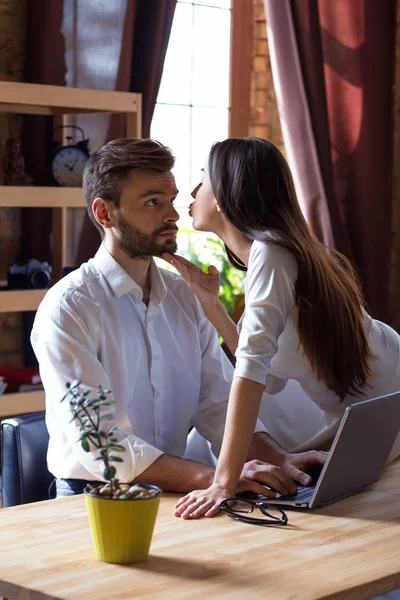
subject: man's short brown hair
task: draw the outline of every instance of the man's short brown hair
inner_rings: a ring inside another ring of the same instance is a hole
[[[148,139],[137,139],[121,138],[109,142],[98,151],[90,156],[83,173],[83,187],[87,209],[90,218],[103,237],[105,232],[93,216],[92,203],[97,197],[113,202],[115,206],[119,207],[122,185],[134,170],[168,172],[173,168],[175,159],[169,148],[154,140]]]

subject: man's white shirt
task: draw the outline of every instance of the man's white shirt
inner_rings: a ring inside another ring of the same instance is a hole
[[[211,443],[214,452],[218,453],[222,439],[233,368],[221,349],[215,329],[205,317],[197,300],[184,281],[177,275],[157,268],[153,261],[151,265],[152,288],[148,307],[142,301],[142,290],[116,261],[102,244],[95,257],[63,279],[48,291],[37,312],[31,338],[32,344],[39,362],[41,376],[46,394],[46,421],[50,436],[48,459],[49,470],[57,477],[102,480],[102,462],[94,460],[93,454],[84,452],[77,441],[79,434],[76,424],[70,422],[68,401],[60,402],[66,391],[66,383],[79,379],[85,387],[96,389],[99,384],[111,390],[116,403],[103,412],[103,425],[106,431],[112,430],[126,449],[123,463],[119,463],[119,475],[122,481],[132,481],[164,453],[181,457],[185,451],[189,429],[193,426]],[[259,421],[256,431],[265,430]]]

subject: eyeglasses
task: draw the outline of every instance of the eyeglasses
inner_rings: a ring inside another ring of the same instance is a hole
[[[236,498],[224,498],[219,505],[220,510],[226,513],[232,519],[246,523],[264,526],[279,525],[283,526],[287,524],[288,518],[285,512],[278,507],[266,503],[262,501],[250,500],[243,500]],[[262,516],[258,518],[250,516],[257,507],[260,511]]]

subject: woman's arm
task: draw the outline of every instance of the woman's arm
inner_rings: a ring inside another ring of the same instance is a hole
[[[217,466],[213,484],[207,490],[196,490],[180,499],[175,508],[175,515],[184,518],[196,518],[203,516],[211,517],[219,511],[219,505],[222,499],[235,496],[239,480],[250,446],[259,409],[264,386],[259,383],[235,376],[232,386],[229,401],[223,442]],[[245,489],[262,493],[262,489],[259,483],[248,481]]]
[[[203,306],[204,313],[207,318],[214,326],[227,345],[231,353],[235,355],[238,344],[239,337],[235,323],[228,314],[218,297],[214,305],[210,310]]]
[[[264,388],[262,384],[240,377],[234,377],[230,394],[223,441],[213,482],[231,491],[231,495],[235,495],[237,484],[251,444]]]
[[[218,270],[214,266],[210,266],[207,273],[205,273],[191,262],[180,256],[166,253],[161,257],[177,269],[179,273],[189,286],[198,299],[202,306],[204,313],[207,318],[214,326],[225,342],[232,354],[235,354],[238,344],[238,336],[236,325],[225,310],[219,298],[219,291],[220,283]]]

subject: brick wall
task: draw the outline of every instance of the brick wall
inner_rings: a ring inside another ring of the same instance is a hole
[[[26,31],[26,0],[0,0],[0,80],[13,81],[22,81],[23,77],[25,35]],[[0,281],[5,281],[7,274],[8,264],[15,261],[19,257],[20,245],[20,209],[2,208],[0,212]],[[22,314],[18,313],[0,314],[0,364],[23,365],[22,342]],[[6,140],[11,136],[19,138],[21,130],[21,116],[0,113],[0,184],[3,183],[2,161],[4,154]]]
[[[278,147],[283,154],[285,154],[284,146],[272,76],[269,52],[264,5],[264,0],[253,0],[253,16],[254,20],[253,35],[253,50],[250,98],[250,118],[249,135],[266,139]]]

